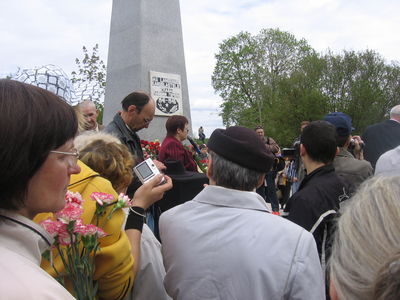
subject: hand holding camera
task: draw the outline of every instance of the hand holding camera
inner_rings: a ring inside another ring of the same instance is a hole
[[[146,181],[146,183],[141,186],[135,193],[133,198],[134,206],[142,207],[145,210],[163,197],[164,193],[172,188],[172,181],[170,177],[166,175],[158,174],[154,176],[153,175],[152,179]],[[160,181],[163,181],[163,184],[160,184]]]
[[[363,159],[363,151],[364,145],[365,145],[360,136],[352,136],[351,140],[348,147],[348,150],[354,153],[355,157],[360,160]]]
[[[156,165],[151,158],[148,158],[134,167],[134,171],[136,175],[142,183],[143,184],[147,183],[150,180],[155,176],[159,174],[160,174],[160,172]],[[163,184],[163,180],[162,178],[159,184]]]
[[[168,176],[161,174],[156,165],[150,157],[133,168],[136,175],[143,184],[135,193],[134,198],[135,205],[146,209],[150,206],[155,202],[159,200],[163,197],[164,192],[172,188],[172,181]]]

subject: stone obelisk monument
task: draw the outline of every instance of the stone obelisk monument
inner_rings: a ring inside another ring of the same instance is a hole
[[[125,96],[134,91],[144,91],[150,93],[156,102],[156,114],[148,129],[144,129],[139,132],[140,139],[152,140],[156,138],[161,140],[166,136],[165,123],[169,115],[177,114],[184,115],[191,122],[185,63],[181,22],[179,0],[113,0],[108,59],[107,68],[107,81],[105,97],[104,122],[106,126],[112,119],[117,111],[122,110],[121,101]]]

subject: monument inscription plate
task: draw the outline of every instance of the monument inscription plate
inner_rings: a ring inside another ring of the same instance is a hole
[[[181,115],[183,114],[182,105],[182,98],[181,77],[179,74],[163,73],[154,71],[150,71],[150,89],[151,97],[155,100],[156,104],[156,108],[155,115],[164,116],[177,115],[175,114]]]

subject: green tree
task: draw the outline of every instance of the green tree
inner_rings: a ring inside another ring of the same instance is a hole
[[[262,114],[264,118],[261,123],[265,128],[267,134],[274,137],[281,143],[288,143],[290,138],[290,124],[294,124],[297,131],[298,123],[291,118],[289,123],[284,112],[287,112],[289,107],[283,106],[282,95],[282,87],[281,83],[288,80],[292,75],[301,73],[302,68],[306,66],[307,58],[315,56],[315,52],[304,39],[297,40],[295,36],[288,32],[281,31],[278,29],[263,29],[257,36],[258,52],[260,56],[261,72],[262,76],[261,89],[261,100],[263,103],[263,109]],[[304,84],[300,84],[297,88],[303,88]],[[298,90],[299,93],[304,94],[304,92]]]
[[[327,111],[328,99],[321,91],[321,76],[325,68],[325,61],[315,54],[303,59],[299,64],[299,68],[287,78],[281,80],[278,87],[279,93],[279,99],[271,110],[270,117],[271,121],[274,126],[271,130],[274,137],[283,145],[291,146],[294,137],[298,136],[300,122],[306,120],[314,120],[321,119]]]
[[[266,134],[276,138],[281,145],[289,145],[298,132],[299,123],[303,120],[313,120],[320,119],[329,112],[341,111],[351,116],[357,133],[361,133],[367,125],[378,122],[386,117],[390,108],[399,103],[400,87],[400,68],[397,62],[388,63],[377,53],[371,50],[359,51],[344,51],[337,55],[329,51],[325,54],[317,54],[304,39],[298,40],[292,34],[275,29],[266,29],[254,36],[245,31],[223,41],[219,46],[219,51],[216,55],[217,61],[212,78],[213,87],[223,100],[221,114],[224,125],[240,125],[250,127],[260,124],[264,126]]]
[[[257,101],[258,75],[259,75],[258,66],[257,48],[255,39],[247,32],[240,32],[239,34],[224,41],[219,45],[220,51],[216,56],[217,61],[212,78],[212,83],[215,90],[219,92],[220,96],[225,100],[222,106],[222,116],[224,124],[227,126],[245,121],[249,114],[253,114]]]
[[[341,111],[346,113],[352,117],[354,126],[359,134],[370,124],[378,122],[384,119],[391,107],[398,103],[399,79],[400,70],[398,64],[392,63],[390,66],[376,51],[366,50],[357,52],[353,51],[343,51],[343,53],[335,55],[329,52],[323,57],[326,62],[326,68],[322,77],[323,84],[322,91],[329,99],[328,112]]]
[[[98,120],[99,124],[102,124],[104,105],[104,100],[106,81],[106,65],[100,57],[98,52],[100,47],[96,44],[92,49],[91,54],[85,46],[82,47],[83,53],[83,58],[81,59],[76,58],[75,62],[77,66],[77,71],[72,71],[71,75],[72,79],[71,80],[74,85],[75,93],[80,102],[88,99],[93,101],[99,111]]]
[[[254,36],[246,32],[242,32],[235,36],[225,40],[219,45],[219,51],[216,55],[217,61],[212,78],[213,87],[223,100],[221,117],[226,126],[236,124],[251,127],[261,124],[269,128],[275,128],[272,117],[275,105],[280,101],[278,88],[280,81],[289,77],[291,73],[299,68],[299,63],[305,58],[315,53],[305,40],[297,40],[292,34],[275,29],[261,30],[258,35]]]
[[[71,73],[72,78],[71,80],[73,84],[78,98],[82,101],[90,98],[98,106],[103,107],[106,82],[106,66],[105,64],[98,54],[99,48],[97,43],[92,49],[91,54],[85,46],[82,47],[83,51],[83,59],[76,58],[75,61],[78,70]]]

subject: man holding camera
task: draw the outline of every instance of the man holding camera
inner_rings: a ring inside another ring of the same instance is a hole
[[[360,184],[373,174],[373,169],[371,165],[368,161],[362,159],[362,149],[363,143],[360,137],[351,135],[352,127],[352,120],[347,114],[340,112],[335,112],[329,114],[324,117],[324,120],[332,124],[336,127],[336,139],[337,147],[339,147],[339,152],[336,156],[333,162],[333,165],[337,174],[345,179],[346,182],[350,184],[349,189],[350,194],[353,194]],[[353,147],[356,158],[349,152],[349,146]]]
[[[154,117],[155,111],[155,102],[147,93],[141,92],[132,92],[123,99],[121,103],[122,105],[122,110],[115,115],[112,122],[105,127],[105,131],[114,135],[120,139],[121,143],[127,146],[129,150],[135,158],[137,164],[143,161],[144,157],[139,136],[137,134],[138,131],[149,126]],[[132,198],[134,193],[141,185],[140,181],[136,177],[128,188],[127,194]],[[159,161],[153,160],[159,170],[165,169],[165,165]]]
[[[267,173],[265,178],[266,186],[262,185],[258,190],[265,188],[266,193],[266,197],[271,204],[272,209],[272,213],[276,215],[280,215],[279,208],[279,203],[276,192],[276,185],[275,180],[277,175],[279,159],[275,156],[280,152],[280,147],[273,138],[264,136],[264,130],[262,126],[257,126],[255,129],[256,134],[258,135],[265,144],[267,149],[273,154],[276,158],[271,170]],[[260,193],[263,197],[265,196],[261,193]]]
[[[300,145],[300,135],[293,141],[293,146],[295,150],[295,155],[293,164],[295,175],[292,180],[292,185],[291,190],[293,195],[297,191],[299,187],[301,182],[305,176],[305,171],[304,166],[300,157],[299,149]],[[308,125],[310,124],[310,122],[305,120],[300,123],[300,134],[302,133],[304,128]]]

